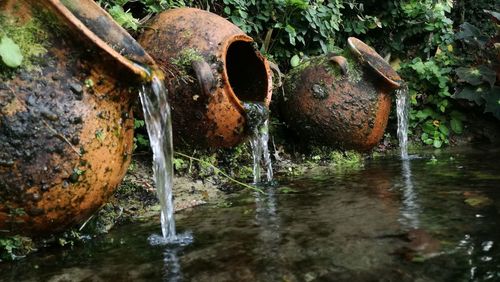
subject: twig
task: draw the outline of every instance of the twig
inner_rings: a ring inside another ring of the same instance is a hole
[[[57,136],[62,139],[67,143],[68,143],[70,147],[74,150],[79,157],[81,157],[81,156],[80,152],[76,149],[66,137],[59,133],[53,128],[44,120],[42,120],[42,121],[47,128]],[[20,100],[17,96],[16,92],[8,85],[7,86],[16,99]],[[30,108],[29,104],[28,106],[27,104],[28,108]]]
[[[53,128],[44,120],[42,120],[42,121],[48,129],[52,132],[58,137],[62,139],[64,141],[74,150],[76,154],[80,157],[82,156],[80,152],[76,149],[66,137],[59,133]]]
[[[206,165],[207,165],[211,166],[214,170],[221,174],[228,179],[233,182],[251,190],[264,194],[265,194],[263,190],[247,184],[239,181],[231,177],[223,171],[212,164],[195,157],[190,156],[179,152],[175,152],[173,153],[191,160],[197,161]]]

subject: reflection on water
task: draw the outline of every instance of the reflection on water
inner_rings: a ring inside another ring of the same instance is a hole
[[[500,281],[500,161],[500,151],[478,150],[443,153],[435,152],[435,161],[429,162],[431,155],[423,152],[420,158],[404,162],[397,158],[382,158],[367,162],[363,168],[350,171],[326,170],[313,170],[293,179],[279,178],[280,186],[266,189],[266,194],[241,194],[231,197],[231,207],[221,208],[208,205],[185,211],[177,216],[177,227],[181,230],[192,230],[197,239],[189,245],[170,248],[163,246],[151,246],[143,239],[157,228],[157,222],[122,226],[102,237],[70,250],[46,250],[17,263],[0,264],[0,281],[77,281],[349,281],[491,281]],[[409,241],[409,230],[416,228],[422,236]],[[439,254],[430,257],[427,251]]]
[[[416,229],[420,226],[419,219],[419,215],[421,211],[418,202],[418,195],[413,183],[410,159],[407,158],[402,160],[401,164],[402,168],[402,175],[403,181],[402,194],[401,217],[400,222],[407,227]]]
[[[182,281],[182,275],[180,263],[178,254],[180,250],[176,247],[173,248],[167,248],[164,252],[164,269],[163,276],[164,280],[175,282],[180,281]]]
[[[258,236],[259,244],[257,249],[257,253],[266,254],[266,262],[263,270],[272,277],[275,274],[279,264],[280,259],[279,255],[280,251],[281,235],[280,231],[281,227],[277,206],[275,191],[275,187],[267,187],[265,194],[255,193],[255,200],[256,204],[255,213],[255,224],[259,227]],[[277,279],[280,277],[273,277]]]

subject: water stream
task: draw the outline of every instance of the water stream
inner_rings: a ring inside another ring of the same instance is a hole
[[[153,169],[157,195],[159,199],[161,207],[161,221],[162,237],[153,235],[149,239],[152,244],[177,243],[185,243],[191,241],[191,237],[188,233],[181,236],[177,236],[174,215],[174,207],[172,191],[173,183],[173,150],[171,120],[170,109],[167,99],[168,94],[163,82],[159,77],[153,75],[152,78],[151,86],[144,86],[140,94],[143,110],[151,147],[153,152]]]
[[[410,105],[409,96],[409,92],[407,84],[403,84],[403,86],[396,91],[397,118],[398,122],[397,132],[402,160],[408,160],[408,137],[409,115]]]
[[[266,181],[270,183],[273,179],[273,175],[272,162],[270,156],[268,144],[269,138],[269,111],[263,103],[245,103],[244,107],[247,114],[247,121],[249,129],[252,133],[250,140],[250,145],[252,150],[253,162],[253,180],[254,184],[262,183],[261,174],[261,165],[262,163],[266,171]]]

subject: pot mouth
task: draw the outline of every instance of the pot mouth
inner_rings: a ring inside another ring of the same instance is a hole
[[[393,88],[397,88],[401,87],[402,81],[401,77],[397,73],[375,50],[360,40],[354,37],[348,37],[348,45],[351,51],[363,62],[367,65],[380,76]]]
[[[224,79],[229,84],[228,93],[231,99],[236,105],[240,111],[244,111],[243,105],[245,102],[264,103],[267,107],[269,105],[272,93],[272,81],[271,72],[267,61],[253,46],[253,40],[250,36],[240,34],[231,37],[225,44],[223,56],[224,64],[223,71]]]
[[[81,0],[77,1],[65,0],[46,0],[60,16],[64,19],[66,24],[71,28],[77,31],[94,45],[113,59],[139,77],[143,80],[150,80],[152,70],[148,68],[155,68],[155,62],[129,33],[116,23],[108,13],[92,0]]]

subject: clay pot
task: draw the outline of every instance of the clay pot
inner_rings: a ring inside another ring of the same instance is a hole
[[[280,108],[282,116],[292,130],[303,139],[315,143],[324,144],[345,149],[353,149],[363,151],[373,148],[382,138],[388,120],[391,104],[391,92],[400,86],[400,77],[374,50],[356,38],[350,37],[348,41],[349,51],[344,52],[346,57],[336,54],[326,55],[311,59],[291,71],[285,82],[285,93],[280,102]]]
[[[36,40],[45,48],[37,58],[31,58],[32,67],[21,67],[11,76],[5,77],[0,83],[0,234],[32,234],[53,233],[85,220],[102,205],[113,192],[122,179],[130,162],[133,143],[133,121],[131,105],[136,93],[134,87],[139,86],[148,75],[138,64],[152,65],[153,61],[136,42],[91,0],[61,2],[57,0],[8,0],[0,2],[0,13],[7,18],[6,24],[19,27],[34,23],[37,27]]]
[[[140,43],[163,69],[167,77],[166,82],[169,93],[169,100],[172,110],[172,122],[174,144],[185,143],[201,147],[230,147],[240,143],[249,135],[243,102],[262,102],[269,106],[272,93],[272,81],[268,61],[253,48],[253,40],[237,27],[223,18],[207,11],[191,8],[178,8],[161,13],[148,24],[149,28],[139,38]]]

